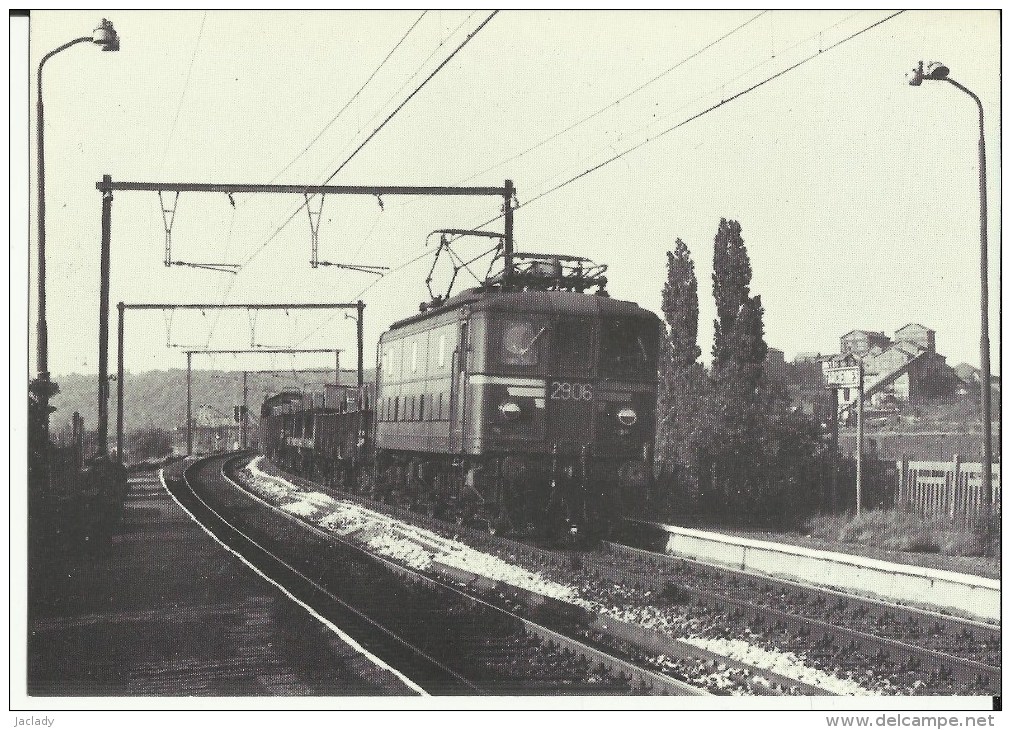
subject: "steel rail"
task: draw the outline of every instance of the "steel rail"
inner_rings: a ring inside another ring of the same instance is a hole
[[[479,689],[444,665],[376,622],[327,590],[316,581],[306,575],[238,528],[212,507],[198,494],[191,481],[190,472],[203,467],[210,461],[221,456],[213,456],[197,460],[183,470],[182,483],[193,499],[199,507],[205,518],[209,515],[219,530],[205,524],[213,533],[259,568],[267,572],[273,568],[289,580],[279,582],[292,589],[291,581],[302,584],[317,605],[323,600],[338,607],[410,652],[424,665],[426,670],[433,670],[444,679],[449,678],[468,690],[481,695]],[[227,479],[224,474],[224,462],[220,470],[223,478]],[[218,531],[223,530],[226,534],[221,536]]]
[[[705,691],[671,677],[644,669],[528,619],[516,615],[466,592],[370,552],[334,534],[324,531],[292,514],[285,512],[235,483],[225,472],[231,463],[245,457],[223,457],[220,476],[237,490],[267,507],[275,514],[326,541],[357,553],[382,565],[388,570],[404,579],[429,589],[452,593],[472,605],[521,623],[525,633],[538,639],[547,646],[573,653],[584,658],[594,666],[605,666],[615,677],[636,680],[639,686],[663,694],[688,695],[705,695]],[[287,571],[313,586],[314,590],[346,607],[389,635],[472,688],[478,694],[484,694],[481,687],[415,647],[407,640],[392,633],[334,596],[322,586],[253,540],[208,505],[194,491],[194,495],[226,525],[260,550],[268,553],[271,560],[285,566]],[[220,456],[198,462],[203,463]]]
[[[504,594],[537,610],[549,605],[552,611],[582,625],[585,629],[605,636],[613,641],[633,647],[636,651],[657,656],[662,655],[701,663],[715,670],[721,666],[762,679],[762,682],[749,682],[752,689],[760,694],[779,694],[790,692],[805,695],[831,695],[826,689],[692,645],[673,636],[612,617],[593,614],[581,608],[536,594],[453,567],[436,565],[438,571],[478,592]],[[544,549],[519,541],[448,522],[360,496],[338,491],[284,471],[290,481],[315,489],[321,488],[332,492],[342,499],[400,519],[437,530],[451,530],[468,538],[473,543],[497,550],[507,550],[536,564],[574,571],[583,569],[582,562],[590,553],[573,554]]]
[[[942,652],[928,647],[870,633],[797,613],[762,605],[753,600],[738,599],[718,590],[680,585],[697,604],[709,610],[728,612],[748,619],[753,625],[770,627],[775,630],[792,631],[821,647],[834,646],[844,650],[858,650],[879,660],[887,659],[905,670],[921,670],[928,668],[940,678],[957,677],[967,685],[999,695],[1002,668],[978,661]],[[815,588],[797,586],[785,581],[770,580],[766,582],[763,578],[725,569],[750,592],[763,584],[798,596],[820,598],[822,605],[827,605],[830,596],[837,608],[858,615],[871,613],[882,618],[890,611],[892,618],[902,613],[921,626],[924,619],[930,623],[930,630],[941,629],[943,617],[920,611],[904,612],[903,607],[857,598],[836,592],[830,594]],[[655,588],[663,589],[670,581],[671,573],[685,575],[685,567],[703,575],[724,573],[724,568],[681,562],[677,559],[612,543],[606,543],[608,552],[648,570],[635,577]],[[619,566],[599,566],[595,568],[610,579],[631,578]],[[965,626],[954,618],[952,626]]]
[[[865,616],[886,621],[904,620],[929,635],[942,636],[950,641],[969,640],[985,646],[1000,646],[1000,628],[985,623],[823,588],[741,571],[604,541],[603,549],[612,555],[649,568],[640,578],[640,583],[655,588],[664,589],[672,576],[663,576],[657,569],[677,574],[688,566],[699,574],[707,571],[714,576],[728,576],[745,590],[769,589],[795,595],[804,605],[827,606],[859,618]],[[889,658],[898,665],[913,670],[929,669],[942,679],[955,675],[965,684],[997,694],[1001,686],[1000,667],[916,644],[877,635],[806,616],[737,599],[717,591],[686,588],[698,605],[707,609],[750,617],[752,622],[774,628],[790,629],[820,645],[861,651],[877,658]],[[507,549],[537,564],[572,570],[578,561],[580,571],[627,583],[632,576],[600,561],[600,556],[589,552],[577,555],[540,548],[520,541],[489,534],[358,496],[340,492],[341,498],[355,501],[380,511],[393,512],[402,518],[438,529],[451,529],[493,549]],[[636,643],[643,648],[660,646],[661,637],[647,634],[638,637]],[[792,680],[778,676],[771,679],[787,687]],[[316,484],[296,475],[290,475],[291,480]]]

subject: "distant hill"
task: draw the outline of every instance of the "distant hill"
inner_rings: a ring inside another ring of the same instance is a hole
[[[168,431],[185,427],[186,411],[186,369],[125,374],[125,431],[129,433],[139,429],[160,428]],[[51,427],[54,436],[69,429],[73,411],[79,411],[84,418],[87,431],[97,428],[98,383],[95,375],[72,374],[53,377],[61,392],[52,399],[52,406],[58,410],[52,414]],[[242,372],[202,370],[192,370],[192,401],[194,415],[204,403],[213,411],[231,417],[234,406],[242,403]],[[273,375],[249,374],[247,403],[252,416],[258,419],[259,407],[265,398],[282,390],[307,388],[319,391],[322,381],[333,382],[333,373],[306,373],[297,375],[290,373]],[[109,415],[110,435],[115,429],[117,387],[114,380],[110,384]],[[358,375],[353,371],[342,371],[341,383],[354,384]],[[373,371],[366,371],[366,382],[374,378]]]

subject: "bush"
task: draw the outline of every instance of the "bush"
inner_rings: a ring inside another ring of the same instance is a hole
[[[999,550],[999,519],[995,531],[978,525],[960,527],[947,518],[925,518],[913,512],[889,509],[867,511],[858,516],[850,514],[817,516],[807,521],[806,526],[809,535],[831,541],[861,544],[889,550],[975,557],[994,554],[994,545]]]
[[[126,449],[131,461],[157,460],[172,454],[172,438],[170,432],[157,428],[139,430],[131,434],[130,441]]]

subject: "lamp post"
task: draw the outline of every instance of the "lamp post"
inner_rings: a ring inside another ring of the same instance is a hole
[[[77,44],[88,42],[101,46],[103,51],[118,51],[120,47],[119,38],[111,22],[104,18],[91,36],[82,36],[60,46],[46,54],[39,63],[37,75],[37,122],[38,192],[37,199],[38,239],[38,321],[37,344],[38,377],[41,404],[43,408],[45,428],[44,443],[48,443],[49,435],[49,398],[48,339],[46,313],[45,202],[44,137],[44,112],[42,88],[42,74],[45,63],[55,55]]]
[[[962,84],[950,78],[948,67],[938,62],[932,62],[925,67],[921,60],[909,79],[910,86],[920,86],[924,80],[947,82],[971,97],[977,105],[979,134],[978,149],[980,215],[981,320],[980,353],[982,425],[983,429],[982,458],[981,471],[983,491],[981,508],[985,516],[992,514],[992,447],[990,358],[988,314],[988,275],[986,174],[983,106],[978,96]]]

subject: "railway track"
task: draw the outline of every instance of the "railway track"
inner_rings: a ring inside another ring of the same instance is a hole
[[[571,581],[578,576],[606,589],[620,587],[661,597],[670,614],[688,615],[695,623],[718,622],[735,625],[767,638],[771,644],[800,652],[826,667],[874,667],[895,679],[895,683],[930,688],[933,693],[1000,695],[1000,628],[988,624],[815,587],[691,561],[615,543],[604,543],[602,551],[566,551],[548,550],[356,496],[336,492],[339,497],[441,533],[459,535],[475,548],[513,559]],[[641,652],[677,656],[685,647],[664,634],[612,622],[609,634],[621,634],[625,643]],[[787,691],[809,693],[809,688],[768,672],[764,677]],[[312,489],[320,489],[319,484],[290,475],[285,478]],[[704,652],[694,652],[695,660],[705,661]]]
[[[447,695],[589,694],[604,695],[654,694],[697,695],[707,693],[674,677],[630,663],[605,650],[483,600],[453,586],[370,553],[348,541],[317,528],[248,494],[225,475],[226,467],[237,457],[214,457],[194,463],[170,488],[177,499],[222,541],[371,650],[432,694]]]

